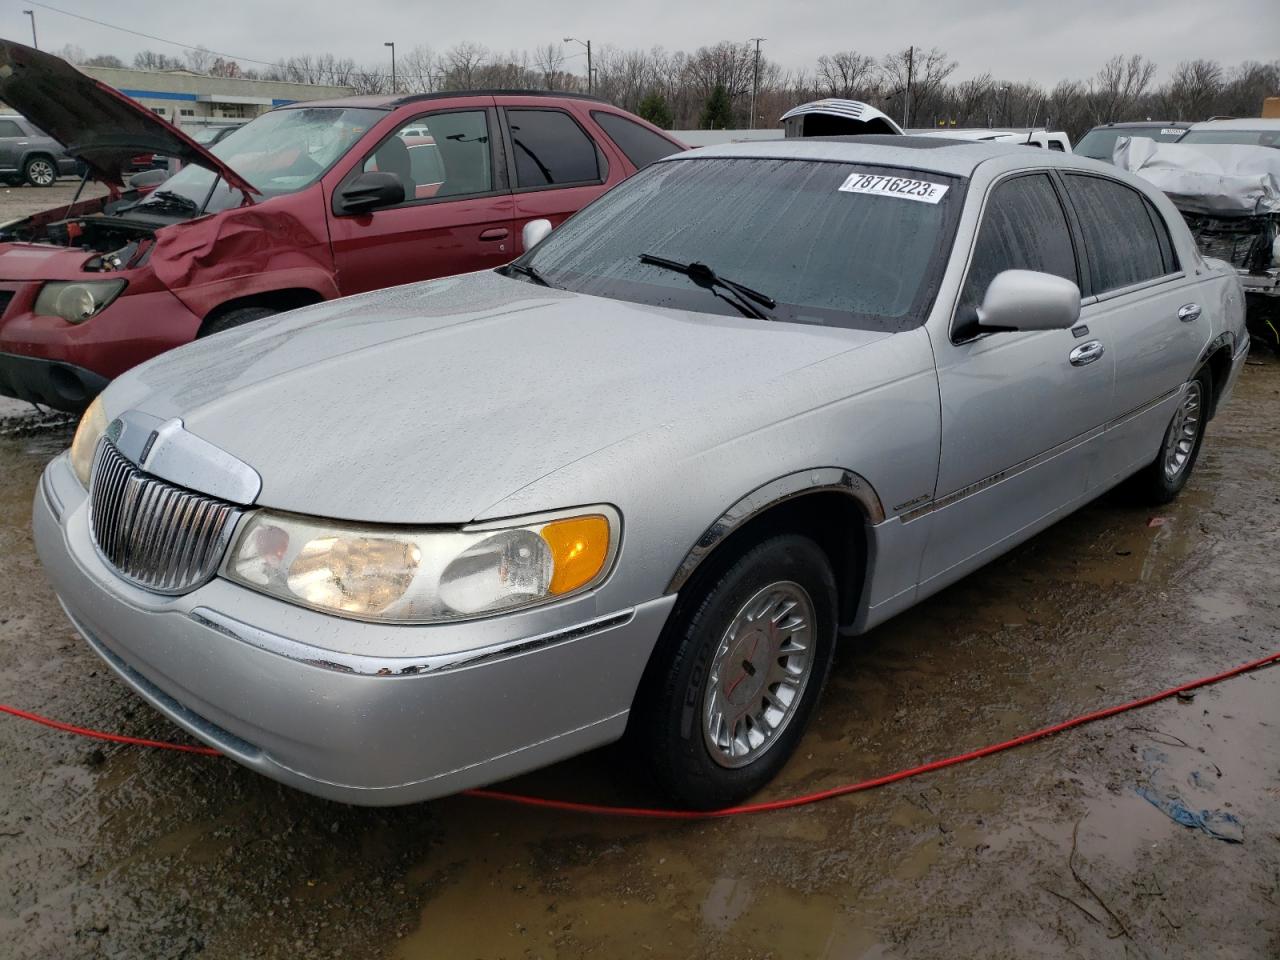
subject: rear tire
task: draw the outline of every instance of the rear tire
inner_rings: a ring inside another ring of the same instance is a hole
[[[836,633],[837,587],[827,556],[814,540],[790,533],[766,539],[699,584],[665,629],[634,705],[629,743],[646,757],[656,782],[678,805],[694,809],[715,809],[735,804],[762,788],[778,773],[796,747],[820,697],[831,666]]]
[[[272,308],[261,306],[247,306],[230,310],[208,321],[202,329],[198,337],[201,338],[240,326],[265,317],[273,315],[278,312]]]
[[[58,174],[56,163],[50,158],[46,156],[34,156],[27,160],[23,169],[23,176],[27,183],[37,187],[51,187],[56,183]]]
[[[1212,403],[1213,387],[1211,370],[1206,365],[1188,382],[1183,399],[1174,413],[1164,435],[1159,453],[1151,463],[1135,476],[1135,488],[1145,501],[1156,504],[1167,504],[1176,498],[1188,481],[1198,459]]]

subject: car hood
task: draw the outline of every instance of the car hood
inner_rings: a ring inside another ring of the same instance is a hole
[[[83,161],[98,180],[120,188],[131,160],[140,153],[156,153],[212,169],[234,187],[252,193],[258,192],[246,180],[190,137],[131,98],[82,73],[62,59],[12,41],[0,40],[0,100],[19,111],[26,119],[64,145],[67,153]]]
[[[172,351],[117,380],[104,396],[108,417],[133,407],[164,419],[181,418],[187,430],[245,461],[263,476],[259,505],[333,518],[393,523],[457,523],[471,521],[517,490],[600,450],[647,431],[676,432],[681,421],[740,423],[744,403],[760,405],[763,416],[786,416],[771,403],[770,383],[796,370],[887,336],[882,333],[758,321],[638,305],[543,288],[488,272],[370,293],[269,318]]]

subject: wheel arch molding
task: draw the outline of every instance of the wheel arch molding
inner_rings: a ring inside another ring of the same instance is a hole
[[[858,508],[865,524],[878,524],[885,519],[883,504],[875,490],[864,477],[846,468],[829,466],[806,469],[783,475],[760,486],[743,496],[711,523],[684,556],[668,584],[666,593],[677,593],[709,557],[731,536],[784,504],[806,496],[822,493],[832,493],[845,496]]]

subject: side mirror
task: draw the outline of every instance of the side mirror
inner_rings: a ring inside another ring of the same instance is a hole
[[[528,222],[524,225],[522,232],[522,242],[524,251],[528,251],[544,240],[552,231],[553,227],[548,219],[536,219]]]
[[[993,331],[1035,331],[1069,329],[1078,322],[1081,305],[1081,293],[1076,283],[1054,275],[1035,271],[1013,269],[1001,272],[992,280],[985,293],[982,304],[978,309],[979,329]]]
[[[405,202],[406,194],[404,184],[398,174],[390,172],[363,172],[338,189],[334,198],[334,211],[340,215],[354,215]]]

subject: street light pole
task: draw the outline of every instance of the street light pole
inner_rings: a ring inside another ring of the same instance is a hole
[[[593,93],[594,79],[594,74],[592,66],[591,41],[586,39],[586,41],[571,37],[565,37],[562,42],[575,42],[584,46],[586,50],[587,62],[588,90],[589,94]]]
[[[31,26],[33,42],[33,48],[38,49],[38,43],[37,39],[35,15],[33,10],[29,9],[26,9],[22,12],[29,17],[31,21]]]
[[[749,123],[749,129],[754,129],[756,114],[756,101],[758,89],[759,73],[760,44],[768,38],[755,37],[749,39],[755,43],[755,50],[753,68],[753,79]]]
[[[397,89],[396,63],[395,54],[395,42],[385,42],[384,46],[391,48],[391,91],[393,95],[398,92]]]

